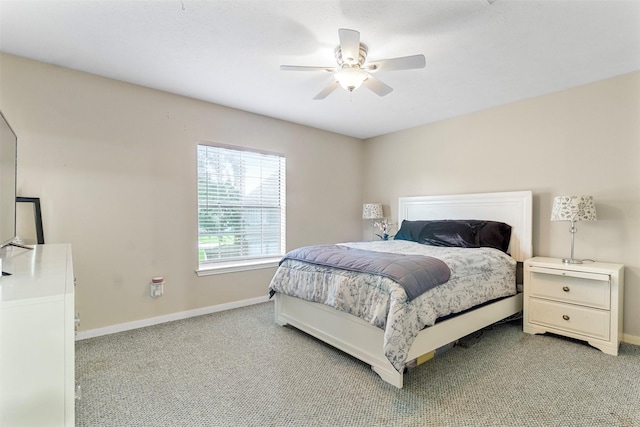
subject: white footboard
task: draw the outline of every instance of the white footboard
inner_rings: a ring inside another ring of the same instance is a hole
[[[372,326],[357,317],[344,313],[322,304],[309,302],[293,297],[280,294],[275,294],[275,311],[276,323],[283,325],[289,324],[347,353],[368,364],[387,382],[399,388],[402,388],[402,374],[397,372],[385,356],[383,351],[384,333],[381,329]]]
[[[275,321],[280,325],[291,325],[345,352],[370,365],[375,372],[385,381],[399,388],[403,387],[403,374],[396,371],[385,356],[383,351],[384,335],[383,331],[354,316],[339,311],[327,306],[280,294],[275,294]],[[522,294],[517,294],[439,323],[420,332],[410,349],[408,361],[416,358],[516,313],[522,311]]]

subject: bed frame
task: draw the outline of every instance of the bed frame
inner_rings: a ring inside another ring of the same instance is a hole
[[[277,293],[275,297],[275,320],[277,324],[293,326],[371,365],[372,369],[385,381],[399,388],[403,387],[403,374],[395,370],[383,353],[384,331],[359,318],[324,305]],[[512,233],[509,252],[518,262],[532,257],[532,193],[528,191],[489,193],[458,195],[406,197],[399,198],[398,225],[404,220],[451,219],[480,219],[502,221],[512,226]],[[514,314],[522,311],[522,293],[505,298],[438,323],[421,331],[411,346],[407,360],[410,361]]]

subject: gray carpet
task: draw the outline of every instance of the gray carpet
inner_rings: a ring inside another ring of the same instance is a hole
[[[491,327],[405,374],[403,390],[386,384],[366,365],[290,327],[274,325],[272,302],[258,305],[76,342],[76,377],[82,388],[82,399],[76,402],[76,426],[87,426],[454,426],[640,426],[640,347],[622,344],[619,357],[606,355],[580,342],[552,336],[525,335],[517,321]]]

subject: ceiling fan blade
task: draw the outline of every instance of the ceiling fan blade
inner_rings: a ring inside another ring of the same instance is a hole
[[[308,66],[283,65],[281,65],[279,70],[286,71],[320,71],[331,72],[335,71],[335,67]]]
[[[375,93],[380,96],[384,96],[388,94],[394,90],[392,88],[374,77],[370,75],[362,84]]]
[[[327,86],[321,91],[312,99],[316,100],[320,100],[325,98],[336,89],[339,85],[338,81],[334,81]]]
[[[342,57],[345,64],[353,65],[358,64],[360,49],[360,34],[358,31],[347,29],[339,29],[339,33],[340,47],[342,53]]]
[[[416,55],[394,58],[381,60],[368,62],[363,68],[369,71],[381,71],[402,70],[422,68],[426,67],[426,61],[424,55],[420,54]]]

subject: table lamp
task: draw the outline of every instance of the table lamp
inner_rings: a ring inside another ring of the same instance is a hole
[[[584,262],[574,258],[574,241],[576,230],[575,223],[578,221],[597,221],[596,211],[592,196],[555,196],[553,204],[551,218],[552,221],[571,221],[570,231],[571,235],[571,251],[570,258],[563,258],[564,264],[580,264]]]
[[[372,237],[372,241],[374,234],[373,226],[374,220],[383,218],[383,211],[382,204],[374,203],[363,204],[362,218],[367,219],[371,221]]]

